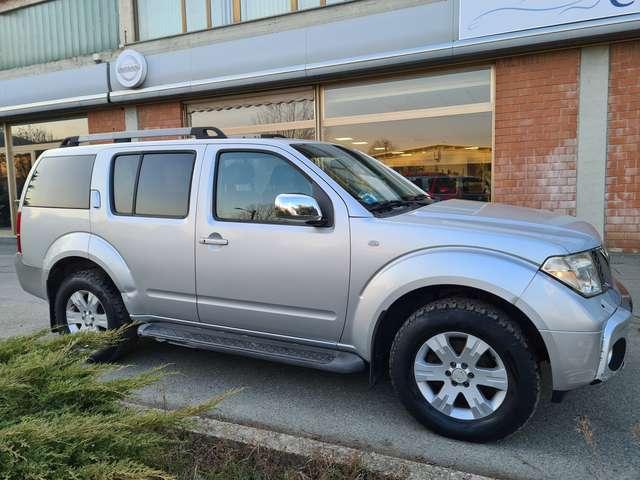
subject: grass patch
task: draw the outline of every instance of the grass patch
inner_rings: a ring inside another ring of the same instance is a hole
[[[311,479],[318,480],[383,480],[392,478],[370,472],[365,469],[357,457],[346,463],[338,463],[332,458],[318,454],[308,458],[224,440],[220,440],[196,434],[187,433],[182,435],[182,441],[179,445],[165,461],[165,469],[175,474],[178,480],[303,480]]]
[[[115,344],[118,332],[104,334],[88,333],[51,337],[42,332],[34,335],[0,340],[0,480],[137,480],[286,479],[350,480],[381,479],[362,469],[357,461],[342,466],[321,457],[310,460],[186,433],[190,418],[214,408],[223,398],[216,398],[204,404],[172,411],[143,410],[126,407],[122,402],[136,390],[162,379],[163,372],[159,369],[127,378],[105,379],[120,366],[86,362],[92,351]]]

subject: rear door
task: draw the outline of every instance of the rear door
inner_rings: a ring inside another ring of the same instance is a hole
[[[198,241],[207,238],[219,238],[219,245],[196,244],[196,272],[199,316],[202,322],[231,329],[280,335],[324,342],[336,342],[344,324],[348,297],[350,249],[348,212],[342,199],[311,170],[296,159],[294,154],[273,146],[229,145],[210,145],[204,165],[200,189],[196,236]],[[295,193],[315,196],[330,221],[326,227],[294,224],[272,217],[274,198],[281,193]]]
[[[182,146],[172,145],[169,151],[166,146],[136,147],[102,153],[96,162],[93,187],[99,189],[102,199],[100,209],[92,209],[92,232],[107,241],[125,261],[135,280],[138,311],[129,313],[137,317],[146,316],[197,321],[195,286],[194,232],[196,212],[197,180],[205,147],[189,143]]]

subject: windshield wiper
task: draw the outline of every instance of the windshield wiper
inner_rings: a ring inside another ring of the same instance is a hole
[[[423,201],[413,200],[390,200],[375,203],[367,206],[368,210],[375,213],[391,210],[396,208],[412,206],[417,206],[424,205]]]
[[[403,197],[403,200],[416,202],[418,201],[422,202],[423,201],[430,201],[431,197],[425,194],[420,194],[416,195]]]

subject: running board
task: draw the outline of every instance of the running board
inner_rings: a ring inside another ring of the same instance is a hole
[[[249,357],[344,374],[359,372],[365,369],[365,361],[360,357],[353,353],[264,338],[253,336],[222,331],[204,327],[189,326],[165,322],[145,323],[138,327],[138,335],[181,346],[227,353],[234,353]]]

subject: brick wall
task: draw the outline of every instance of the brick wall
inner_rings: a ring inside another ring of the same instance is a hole
[[[88,113],[88,123],[89,133],[101,133],[125,130],[125,123],[124,108],[120,107],[114,107],[114,108],[94,110],[90,110]]]
[[[183,127],[183,119],[182,104],[176,100],[176,102],[166,103],[144,104],[138,106],[138,123],[140,129],[177,128]]]
[[[493,177],[494,189],[493,201],[535,208],[552,210],[559,213],[575,215],[576,205],[576,171],[578,94],[580,53],[578,49],[560,51],[500,59],[496,63],[495,152]]]
[[[606,176],[606,186],[605,237],[609,248],[640,252],[640,74],[640,41],[611,44],[610,58],[609,109],[608,154]]]

